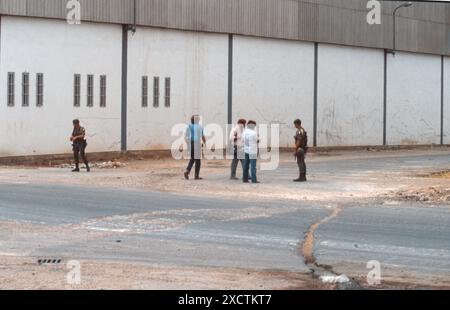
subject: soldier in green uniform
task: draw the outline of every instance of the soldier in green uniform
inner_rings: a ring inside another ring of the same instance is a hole
[[[76,167],[72,172],[80,172],[79,165],[79,157],[80,155],[86,167],[87,172],[90,172],[89,164],[85,154],[85,150],[87,146],[87,142],[85,138],[85,129],[80,126],[80,122],[77,118],[73,122],[73,126],[74,128],[70,140],[73,144],[73,150],[75,163]]]
[[[299,170],[299,178],[294,180],[294,182],[307,182],[306,175],[306,168],[305,157],[308,150],[308,140],[307,133],[303,127],[302,128],[302,123],[300,119],[294,120],[294,125],[297,130],[295,137],[295,149],[294,156],[296,157]]]

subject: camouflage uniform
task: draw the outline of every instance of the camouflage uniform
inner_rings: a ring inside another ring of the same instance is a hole
[[[297,151],[297,162],[299,170],[300,177],[299,177],[298,181],[306,181],[306,174],[307,170],[306,168],[305,157],[308,149],[307,144],[308,143],[307,138],[307,132],[302,128],[296,130],[295,141],[297,144],[299,140],[300,142],[300,147]]]
[[[90,170],[87,158],[85,152],[85,150],[87,146],[87,142],[84,138],[80,138],[75,141],[73,141],[73,151],[76,168],[75,170],[79,170],[79,157],[81,154],[81,158],[84,164],[86,165],[87,171],[91,171]],[[74,129],[72,133],[72,137],[83,135],[85,135],[85,130],[84,128],[80,126],[80,127]]]

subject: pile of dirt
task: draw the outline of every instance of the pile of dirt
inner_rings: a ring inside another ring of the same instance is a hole
[[[428,188],[409,190],[400,191],[389,194],[389,198],[392,198],[396,200],[408,201],[427,202],[450,202],[450,189],[432,187],[428,187]]]
[[[450,170],[443,170],[445,171],[434,172],[429,174],[429,177],[440,178],[446,178],[450,179]]]

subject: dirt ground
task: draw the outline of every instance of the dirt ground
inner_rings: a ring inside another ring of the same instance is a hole
[[[0,256],[0,272],[3,278],[0,282],[0,289],[42,289],[46,290],[57,289],[79,290],[92,289],[100,290],[104,289],[111,290],[121,289],[156,290],[183,290],[187,288],[194,290],[214,290],[218,289],[233,290],[275,290],[332,289],[333,285],[324,285],[318,280],[307,274],[273,270],[267,270],[263,271],[257,270],[225,268],[174,267],[101,261],[80,261],[80,273],[81,281],[79,285],[73,282],[68,283],[67,278],[72,269],[68,262],[63,261],[59,264],[38,264],[38,258]]]
[[[292,179],[296,177],[295,165],[291,154],[282,153],[280,157],[280,169],[276,172],[259,171],[262,184],[243,186],[242,182],[229,180],[230,161],[226,160],[216,160],[202,161],[202,181],[185,181],[183,175],[187,161],[177,161],[170,158],[133,160],[93,163],[93,172],[70,173],[71,165],[63,165],[51,168],[45,167],[1,167],[0,182],[21,183],[71,184],[84,186],[91,185],[98,187],[121,188],[177,193],[186,195],[231,198],[239,195],[239,199],[256,200],[273,199],[312,201],[327,201],[339,199],[357,199],[376,198],[430,202],[450,202],[450,173],[448,169],[440,168],[403,171],[376,171],[369,168],[364,172],[339,174],[313,171],[309,174],[310,182],[304,185],[293,183]],[[445,148],[435,151],[421,151],[407,150],[384,152],[365,151],[321,153],[308,154],[308,165],[330,165],[329,160],[345,163],[361,157],[396,156],[450,152],[450,148]],[[238,167],[238,176],[242,173]],[[316,184],[323,184],[319,188]]]

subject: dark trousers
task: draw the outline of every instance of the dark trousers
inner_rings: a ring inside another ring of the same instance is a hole
[[[191,142],[191,158],[187,167],[186,172],[190,173],[195,163],[195,176],[197,179],[200,175],[201,165],[201,144],[195,143],[196,142]]]
[[[238,158],[238,153],[237,148],[235,148],[234,153],[234,157],[232,161],[231,168],[231,178],[235,178],[236,176],[237,168],[240,161],[241,165],[241,166],[244,171],[244,161],[242,158]]]
[[[246,153],[245,155],[243,177],[243,182],[247,183],[249,180],[249,168],[251,171],[251,178],[253,183],[257,183],[256,168],[257,162],[256,155],[254,155],[250,156],[250,155]]]
[[[299,169],[299,173],[302,174],[306,174],[306,170],[305,155],[306,155],[304,149],[300,148],[299,148],[297,152],[297,162]]]
[[[74,158],[76,166],[79,166],[79,159],[80,155],[83,162],[87,167],[88,165],[88,161],[86,156],[85,151],[87,144],[85,143],[77,143],[73,145],[73,150]]]

